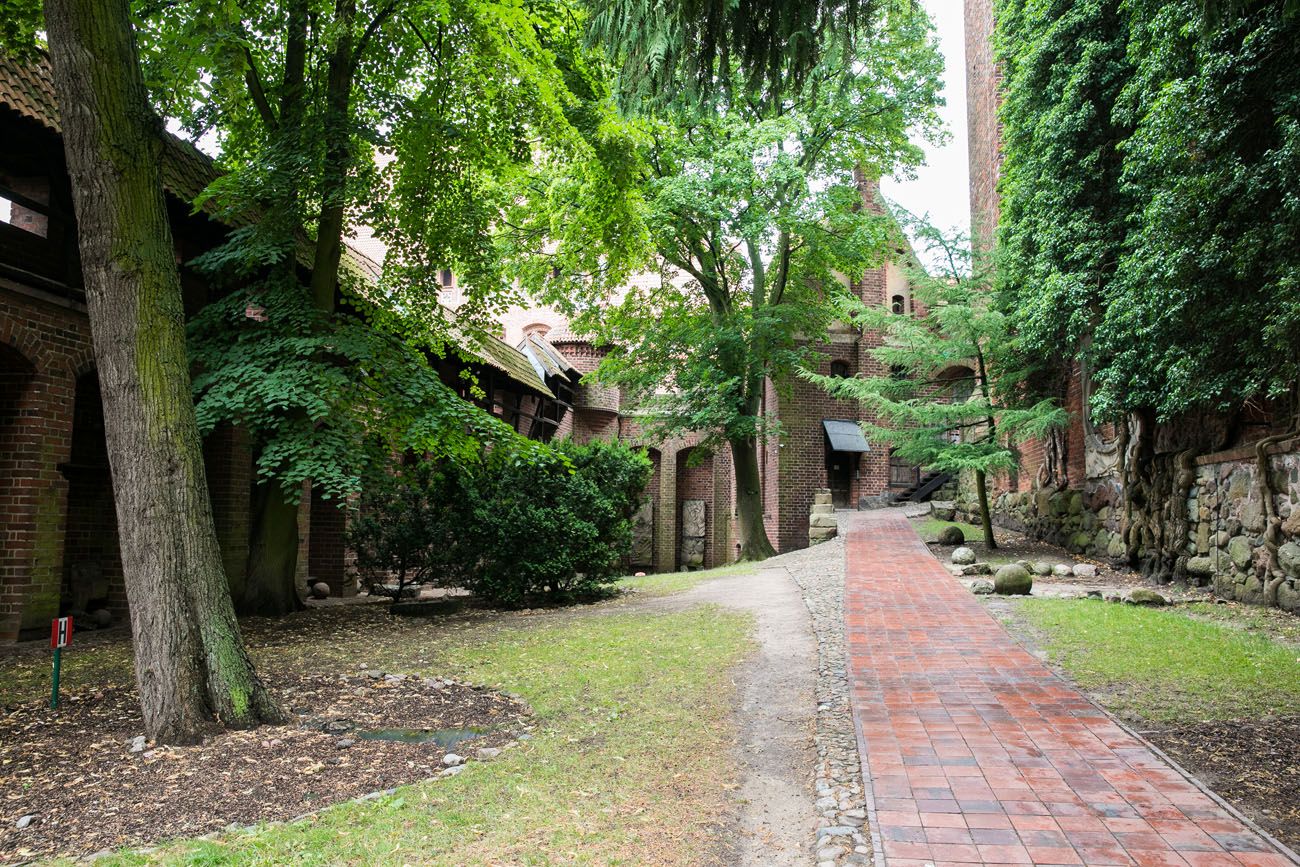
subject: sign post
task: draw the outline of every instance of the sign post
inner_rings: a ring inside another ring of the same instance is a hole
[[[51,646],[54,650],[51,704],[51,709],[57,709],[58,705],[61,662],[61,650],[70,643],[73,630],[73,619],[69,617],[56,618],[52,623]]]

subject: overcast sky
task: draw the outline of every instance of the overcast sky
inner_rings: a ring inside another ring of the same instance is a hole
[[[926,146],[927,162],[917,170],[917,180],[901,181],[890,178],[882,179],[881,190],[887,198],[918,215],[929,214],[931,222],[944,229],[958,228],[963,234],[969,232],[969,213],[966,98],[963,13],[961,0],[921,0],[935,24],[946,63],[944,95],[947,105],[940,111],[951,135],[947,144],[941,147]]]

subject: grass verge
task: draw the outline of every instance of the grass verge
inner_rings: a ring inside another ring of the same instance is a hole
[[[639,595],[651,597],[669,595],[691,588],[704,581],[722,577],[748,574],[756,570],[753,563],[735,563],[713,569],[649,575],[623,578],[616,585],[616,589],[632,591]]]
[[[1084,689],[1095,692],[1113,710],[1160,722],[1226,719],[1300,713],[1300,651],[1262,636],[1193,617],[1177,609],[1158,609],[1080,600],[1029,599],[1022,602],[1018,608],[1052,658]]]
[[[983,538],[983,531],[981,527],[967,523],[952,521],[943,521],[931,516],[915,520],[914,529],[923,541],[927,543],[936,543],[940,532],[948,526],[955,526],[961,529],[967,541],[981,542]]]
[[[625,614],[570,618],[549,624],[541,620],[484,635],[472,629],[442,635],[437,646],[418,648],[431,662],[426,669],[518,693],[533,706],[539,725],[533,738],[489,763],[471,763],[456,777],[412,785],[378,801],[339,805],[301,822],[233,832],[211,841],[179,841],[152,852],[122,853],[97,863],[116,866],[155,863],[207,865],[474,864],[705,864],[719,861],[718,830],[729,809],[725,793],[734,781],[730,670],[748,647],[749,617],[704,606],[673,614]]]

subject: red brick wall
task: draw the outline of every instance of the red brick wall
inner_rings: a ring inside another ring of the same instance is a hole
[[[349,568],[352,558],[346,548],[345,537],[347,522],[347,513],[336,501],[324,499],[318,489],[314,489],[311,496],[307,575],[310,582],[323,581],[329,584],[332,596],[350,595]]]
[[[997,187],[1001,155],[1001,126],[998,120],[1000,73],[993,60],[991,41],[993,26],[992,0],[965,0],[965,22],[971,221],[972,236],[978,249],[991,250],[999,212]]]
[[[76,379],[71,454],[64,473],[69,482],[64,540],[63,590],[66,595],[72,586],[74,571],[82,564],[94,564],[108,584],[107,607],[117,622],[123,620],[129,615],[117,536],[117,526],[111,477],[104,434],[102,401],[96,373],[92,370]],[[96,605],[98,601],[92,598],[89,604]],[[69,604],[65,595],[63,607]]]
[[[227,425],[221,425],[206,438],[204,444],[205,466],[217,535],[228,580],[233,586],[242,586],[244,573],[246,569],[250,536],[250,506],[252,479],[252,460],[247,431]]]
[[[87,319],[80,305],[14,284],[0,283],[0,643],[47,633],[49,620],[61,613],[72,570],[77,563],[95,562],[109,582],[108,607],[120,620],[126,618],[127,606],[116,532],[116,518],[103,439],[102,412]],[[229,430],[215,434],[205,446],[205,460],[213,498],[218,535],[227,569],[244,568],[247,554],[250,461],[245,436]]]
[[[91,355],[87,322],[81,312],[72,306],[10,284],[0,284],[0,543],[0,641],[10,641],[22,634],[37,636],[47,632],[49,621],[60,612],[68,483],[58,466],[69,461],[72,441],[73,405],[76,375],[89,367]]]

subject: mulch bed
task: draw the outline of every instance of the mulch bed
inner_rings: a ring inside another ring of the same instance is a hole
[[[1216,721],[1164,727],[1142,731],[1143,735],[1222,797],[1231,802],[1263,828],[1293,849],[1300,850],[1300,716],[1277,719]]]
[[[231,825],[289,819],[334,803],[439,774],[446,750],[433,743],[418,744],[360,739],[356,734],[377,729],[482,729],[486,733],[452,747],[457,754],[471,756],[480,747],[502,747],[527,728],[525,707],[508,696],[457,682],[359,671],[355,674],[288,674],[276,678],[272,688],[293,719],[288,725],[220,734],[192,747],[152,747],[133,753],[130,742],[144,731],[133,690],[116,685],[64,695],[58,712],[36,702],[0,708],[0,864],[56,855],[76,856],[104,849],[209,833]],[[21,817],[36,816],[25,829],[16,828]]]

